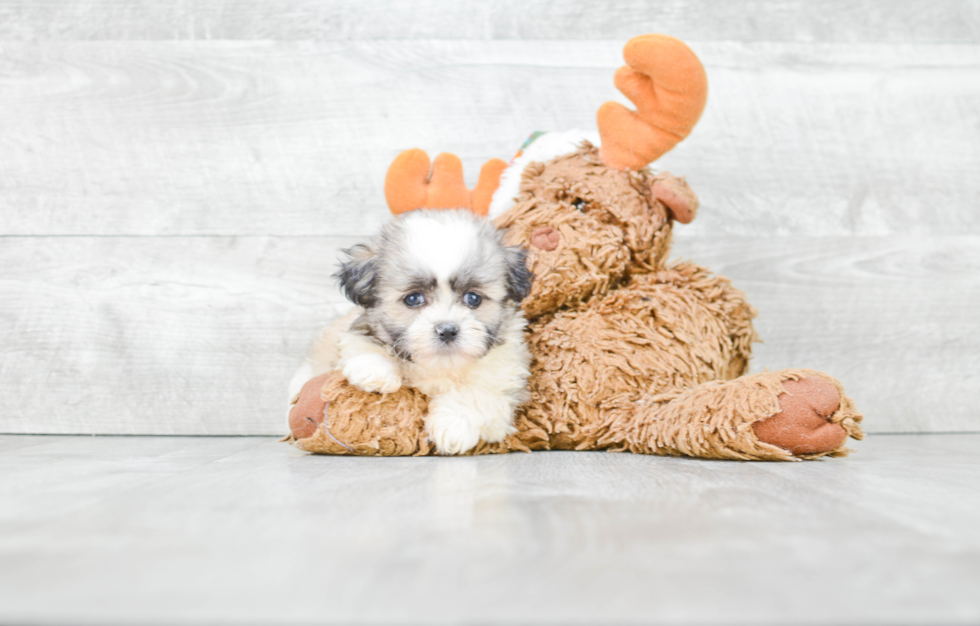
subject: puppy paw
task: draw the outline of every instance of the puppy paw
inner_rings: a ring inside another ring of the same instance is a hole
[[[481,439],[489,443],[496,443],[502,441],[509,435],[517,432],[517,428],[512,424],[512,415],[508,413],[500,418],[489,421],[482,426],[479,431]]]
[[[402,385],[401,377],[389,360],[379,354],[363,354],[350,358],[344,362],[342,371],[345,378],[358,389],[367,392],[387,394],[397,391]]]
[[[481,436],[479,424],[480,416],[471,414],[459,405],[453,406],[440,406],[431,408],[425,420],[425,430],[428,438],[434,445],[438,453],[444,455],[465,453],[477,445]]]

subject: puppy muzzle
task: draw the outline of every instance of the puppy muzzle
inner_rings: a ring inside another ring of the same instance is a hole
[[[441,341],[447,344],[452,343],[457,337],[459,333],[459,327],[457,324],[446,322],[435,325],[435,331]]]

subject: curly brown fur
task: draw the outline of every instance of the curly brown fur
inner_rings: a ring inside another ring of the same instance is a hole
[[[528,336],[533,357],[530,383],[533,401],[521,410],[527,418],[553,436],[555,447],[581,449],[588,448],[623,447],[623,434],[616,427],[634,413],[636,403],[649,393],[691,388],[708,381],[733,378],[745,372],[755,334],[750,321],[756,312],[726,278],[712,276],[704,269],[686,262],[658,272],[636,275],[625,285],[581,306],[532,322]]]
[[[496,220],[499,226],[508,227],[507,244],[525,246],[535,281],[523,307],[530,321],[526,338],[532,355],[530,384],[531,398],[514,416],[517,433],[496,444],[481,443],[470,453],[479,454],[518,450],[601,449],[725,459],[794,460],[847,454],[843,446],[798,455],[764,440],[769,429],[752,426],[782,416],[786,398],[794,397],[793,409],[808,419],[806,399],[796,399],[782,382],[809,379],[837,394],[836,411],[820,416],[855,438],[861,438],[860,416],[836,379],[812,370],[785,370],[745,376],[756,335],[751,322],[757,313],[730,281],[690,262],[665,266],[674,218],[689,222],[697,210],[697,198],[683,179],[666,174],[615,171],[603,165],[595,148],[586,142],[576,150],[547,162],[527,165],[516,203]],[[382,397],[354,390],[341,379],[331,379],[323,390],[323,399],[331,402],[324,427],[296,444],[305,450],[335,454],[432,454],[421,430],[426,398],[413,389]]]
[[[524,305],[525,314],[532,318],[604,293],[620,284],[632,269],[655,267],[664,261],[669,248],[671,224],[666,207],[652,198],[650,189],[655,179],[648,171],[624,172],[611,169],[602,164],[595,147],[585,142],[578,150],[547,163],[532,163],[524,171],[520,194],[514,206],[497,220],[499,226],[507,228],[507,244],[525,246],[529,251],[528,263],[536,281]],[[560,240],[553,250],[544,250],[532,244],[532,234],[544,226],[556,230]]]

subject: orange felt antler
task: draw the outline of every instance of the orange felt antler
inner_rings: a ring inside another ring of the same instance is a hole
[[[598,111],[598,126],[601,139],[600,155],[604,163],[611,168],[623,170],[639,170],[666,153],[689,134],[702,114],[707,99],[707,77],[703,66],[691,49],[679,40],[665,35],[651,34],[633,38],[624,47],[624,56],[627,66],[621,67],[615,74],[615,86],[638,108],[635,112],[615,102],[605,102]]]
[[[499,185],[500,177],[507,164],[499,159],[490,159],[481,169],[479,181],[471,192],[464,184],[462,162],[454,154],[440,153],[431,164],[425,150],[413,149],[400,153],[389,167],[385,183],[385,196],[392,214],[397,214],[421,208],[451,209],[456,208],[467,208],[480,215],[487,215],[492,195]]]

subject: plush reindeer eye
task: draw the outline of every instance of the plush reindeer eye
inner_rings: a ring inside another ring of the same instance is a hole
[[[477,308],[482,302],[483,298],[478,294],[471,292],[467,292],[464,296],[463,300],[466,305],[472,308]]]
[[[415,292],[407,295],[403,298],[403,302],[404,302],[406,306],[413,308],[419,307],[425,303],[425,298],[422,293]]]

